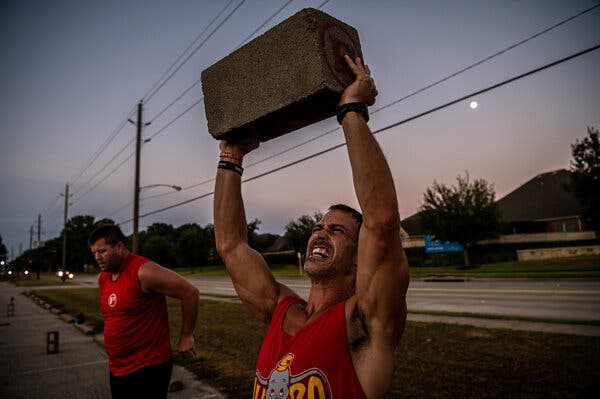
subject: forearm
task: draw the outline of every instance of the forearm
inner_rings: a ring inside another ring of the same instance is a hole
[[[198,292],[195,288],[187,293],[181,300],[181,311],[182,317],[181,332],[181,336],[192,335],[194,331],[198,314],[199,300]]]
[[[384,155],[380,147],[362,116],[355,112],[348,112],[342,121],[342,125],[346,139],[356,195],[366,223],[370,222],[398,225],[399,221],[398,208],[392,175]]]
[[[241,194],[241,176],[234,171],[222,169],[217,169],[217,174],[215,187],[214,210],[215,238],[217,250],[222,257],[228,255],[238,244],[247,242],[247,226],[243,202]]]

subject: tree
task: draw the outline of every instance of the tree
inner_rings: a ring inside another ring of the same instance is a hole
[[[324,216],[319,212],[315,212],[313,216],[305,215],[300,216],[299,218],[288,223],[285,228],[285,234],[284,234],[290,246],[297,252],[305,254],[308,240],[316,223]]]
[[[248,223],[247,224],[247,236],[249,245],[255,248],[255,246],[257,239],[259,227],[262,222],[259,219],[255,218],[255,219]]]
[[[198,266],[206,263],[208,257],[209,249],[207,244],[206,231],[196,224],[186,224],[177,229],[178,236],[176,244],[176,254],[179,266],[190,266],[193,274],[194,270],[194,266]]]
[[[435,236],[440,241],[455,241],[462,244],[465,266],[470,266],[469,253],[469,248],[478,241],[483,239],[497,237],[500,229],[500,212],[495,200],[494,186],[483,179],[476,179],[473,183],[469,181],[468,171],[465,177],[457,176],[457,186],[450,187],[436,182],[424,194],[424,202],[420,209],[420,216],[424,231]]]
[[[143,250],[144,256],[159,264],[164,267],[171,268],[175,267],[175,249],[171,240],[166,237],[158,235],[153,235],[146,239]]]
[[[6,247],[3,243],[2,241],[2,237],[0,235],[0,260],[4,260],[5,262],[7,255],[7,251]]]
[[[584,138],[580,141],[576,140],[575,144],[571,145],[572,159],[571,163],[572,181],[570,189],[571,191],[584,208],[584,216],[586,224],[591,228],[600,232],[600,142],[599,131],[592,127],[588,127],[588,136]]]

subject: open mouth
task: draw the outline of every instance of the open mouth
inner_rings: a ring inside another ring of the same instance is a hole
[[[310,253],[311,257],[323,259],[329,258],[330,254],[329,248],[321,245],[317,245],[313,246]]]

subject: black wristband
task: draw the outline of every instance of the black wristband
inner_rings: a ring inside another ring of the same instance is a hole
[[[222,160],[220,160],[218,164],[218,168],[220,169],[224,169],[231,170],[237,173],[241,176],[243,173],[243,168],[235,163]]]
[[[340,125],[344,117],[348,112],[356,112],[360,114],[364,118],[365,122],[369,122],[369,116],[368,109],[366,104],[361,102],[355,102],[351,103],[347,103],[342,105],[337,108],[337,120]]]

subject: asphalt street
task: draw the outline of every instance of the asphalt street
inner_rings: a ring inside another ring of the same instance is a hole
[[[596,336],[600,336],[600,326],[577,324],[577,322],[600,322],[600,280],[578,279],[562,279],[554,280],[526,279],[522,280],[506,279],[446,279],[438,281],[412,280],[407,294],[408,320],[471,325],[490,328],[503,328]],[[218,298],[225,296],[236,297],[235,291],[229,278],[208,277],[189,279],[206,297],[214,295]],[[311,283],[305,278],[289,278],[278,280],[294,289],[297,294],[307,299]],[[488,315],[526,318],[534,321],[502,320],[473,317],[455,317],[423,313],[429,313],[442,312],[451,313]],[[535,322],[537,320],[551,320],[572,321],[572,323],[562,323]]]
[[[589,322],[600,322],[600,279],[453,279],[415,279],[411,280],[407,296],[408,320],[471,325],[492,328],[504,328],[595,336],[600,336],[600,326],[589,325]],[[200,290],[202,298],[239,301],[229,277],[193,277],[187,279]],[[290,287],[305,300],[309,295],[310,281],[305,277],[278,279]],[[76,278],[76,282],[83,286],[97,286],[97,275],[81,275]],[[495,320],[488,317],[462,317],[465,314],[486,315],[527,318],[531,321],[505,320]],[[433,314],[437,312],[459,314],[461,317]],[[561,323],[550,323],[549,320],[561,320]]]

